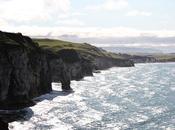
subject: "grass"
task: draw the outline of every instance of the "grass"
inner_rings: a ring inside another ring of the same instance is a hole
[[[114,53],[108,52],[100,48],[98,48],[89,44],[85,43],[75,43],[66,41],[50,39],[33,39],[34,41],[38,43],[40,47],[45,49],[49,49],[55,52],[57,52],[62,49],[73,49],[80,53],[82,56],[89,57],[97,56],[106,57],[114,58],[119,59],[123,59],[123,57],[119,55]]]
[[[38,43],[41,48],[46,49],[52,50],[55,53],[62,49],[73,49],[80,53],[83,57],[87,57],[89,59],[95,57],[93,56],[102,57],[107,57],[117,59],[126,59],[121,55],[115,53],[109,52],[108,52],[102,49],[91,45],[86,43],[75,43],[66,41],[51,39],[33,39],[34,41]],[[148,56],[156,58],[158,62],[159,61],[165,62],[168,61],[175,61],[175,54],[167,54],[159,53],[161,54],[156,53],[158,54],[137,54],[140,56]]]

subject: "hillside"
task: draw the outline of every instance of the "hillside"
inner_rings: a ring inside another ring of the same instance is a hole
[[[101,56],[119,59],[123,59],[125,58],[117,54],[111,52],[107,52],[107,51],[101,48],[98,48],[89,44],[85,43],[76,43],[65,41],[60,40],[46,39],[32,39],[39,44],[39,46],[45,49],[49,49],[55,52],[57,52],[62,49],[73,49],[80,53],[80,54],[84,55],[88,56],[86,55],[93,56]]]
[[[50,39],[32,39],[39,44],[39,46],[43,48],[43,49],[47,49],[51,50],[56,53],[60,51],[62,49],[73,49],[80,53],[83,57],[87,57],[87,58],[92,60],[94,56],[95,57],[104,57],[113,58],[117,60],[122,60],[126,59],[131,60],[136,63],[159,62],[174,62],[175,60],[175,54],[171,53],[170,54],[156,53],[141,53],[129,54],[125,54],[109,52],[101,48],[98,48],[92,45],[85,43],[75,43],[66,41]]]
[[[126,67],[130,66],[134,66],[133,62],[119,54],[111,53],[113,52],[108,52],[105,50],[91,45],[86,43],[76,43],[65,41],[49,39],[33,39],[34,41],[38,43],[41,48],[45,50],[49,50],[55,53],[59,53],[60,50],[65,49],[72,49],[76,51],[80,56],[87,60],[91,61],[94,67],[94,69],[104,69],[109,68],[115,66]],[[106,62],[107,61],[109,62]]]

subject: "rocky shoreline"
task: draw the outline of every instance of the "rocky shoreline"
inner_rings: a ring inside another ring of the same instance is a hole
[[[38,43],[34,41],[30,38],[19,33],[15,33],[1,32],[0,30],[0,105],[0,110],[7,110],[9,111],[18,110],[29,107],[35,105],[35,103],[32,99],[41,95],[48,93],[52,91],[51,82],[61,82],[63,92],[64,91],[72,91],[70,84],[72,80],[79,80],[86,76],[93,76],[93,72],[100,72],[97,70],[102,70],[107,69],[113,67],[133,67],[134,63],[138,63],[157,62],[157,61],[154,57],[140,56],[133,56],[125,54],[119,55],[123,58],[118,58],[118,55],[115,54],[113,55],[98,48],[90,45],[85,43],[85,45],[94,51],[98,53],[98,55],[83,53],[75,49],[69,48],[63,48],[56,52],[51,49],[47,49],[40,47]],[[8,129],[8,124],[9,122],[5,116],[0,114],[0,129]]]
[[[14,109],[19,109],[27,107],[35,104],[32,101],[33,98],[52,91],[51,84],[53,82],[61,82],[63,90],[68,91],[66,90],[71,90],[70,83],[71,80],[79,80],[86,76],[93,75],[93,71],[99,69],[106,69],[115,66],[134,66],[134,64],[131,60],[123,59],[116,59],[108,57],[92,57],[94,58],[93,62],[89,59],[80,55],[76,50],[72,49],[63,49],[56,53],[52,52],[51,50],[47,50],[43,49],[35,42],[31,38],[24,36],[20,33],[14,33],[0,32],[0,93],[0,105],[1,103],[0,110],[5,109],[9,110]]]

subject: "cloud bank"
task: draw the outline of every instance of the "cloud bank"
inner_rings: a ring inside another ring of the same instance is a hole
[[[105,10],[103,11],[108,10],[106,11],[118,10],[126,8],[128,5],[128,1],[126,0],[105,0],[104,3],[97,5],[95,5],[87,6],[86,9],[94,11],[98,11]]]
[[[136,10],[134,10],[129,12],[128,11],[127,16],[151,16],[153,14],[150,12],[142,11]]]
[[[9,0],[1,2],[0,7],[0,11],[1,13],[0,18],[9,21],[24,22],[28,21],[43,20],[47,20],[54,16],[58,15],[59,16],[60,14],[68,12],[70,8],[70,1],[68,0],[63,0],[65,1],[59,0]]]
[[[0,0],[0,29],[4,31],[17,32],[21,32],[26,35],[35,36],[43,36],[47,37],[48,35],[53,37],[57,37],[61,35],[75,35],[79,37],[95,37],[99,38],[108,37],[126,37],[130,36],[134,37],[141,36],[151,36],[166,37],[170,37],[175,36],[175,31],[171,30],[162,29],[156,30],[146,30],[136,29],[131,27],[121,26],[115,26],[111,27],[99,26],[99,27],[88,24],[88,19],[86,22],[85,17],[88,17],[87,18],[97,12],[88,12],[91,11],[104,11],[110,14],[115,12],[122,11],[124,16],[122,17],[137,16],[151,16],[153,13],[142,10],[142,11],[135,9],[131,8],[130,5],[129,0],[104,0],[99,3],[95,5],[89,4],[85,6],[80,9],[74,10],[72,4],[73,0]],[[110,24],[109,22],[104,24]],[[87,8],[83,10],[82,8]],[[79,17],[83,15],[84,17]]]

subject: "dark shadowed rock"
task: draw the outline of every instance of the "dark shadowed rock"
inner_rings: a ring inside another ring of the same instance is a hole
[[[61,82],[63,91],[72,91],[72,88],[70,86],[70,80],[78,80],[82,78],[86,75],[92,75],[92,70],[93,68],[89,61],[82,58],[75,50],[71,49],[66,49],[60,50],[57,54],[49,50],[44,50],[39,47],[37,43],[33,42],[30,38],[23,35],[19,33],[12,33],[0,32],[0,109],[20,109],[31,106],[35,104],[32,100],[32,98],[36,97],[49,92],[52,90],[51,85],[52,82]]]
[[[8,123],[4,122],[1,118],[0,121],[0,130],[9,130],[8,127]]]
[[[47,54],[40,49],[37,44],[32,41],[29,37],[22,36],[20,33],[14,34],[15,33],[10,33],[0,32],[0,100],[1,106],[0,104],[0,109],[5,109],[18,108],[18,109],[30,106],[34,104],[31,100],[32,98],[51,91],[51,76],[49,64],[47,56]]]
[[[58,55],[64,62],[69,63],[74,63],[80,61],[80,56],[79,55],[75,50],[71,49],[63,49],[59,51],[58,51],[57,55],[58,53]]]

